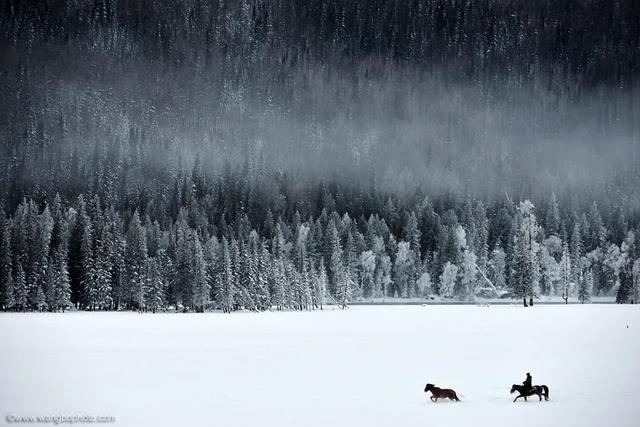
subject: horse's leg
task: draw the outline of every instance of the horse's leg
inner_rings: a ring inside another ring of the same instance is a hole
[[[518,395],[513,401],[514,402],[516,402],[517,399],[521,397],[522,397],[522,395]]]
[[[527,401],[527,396],[523,396],[525,401],[526,403]]]
[[[433,394],[430,398],[432,400],[430,401],[435,401],[434,398]]]

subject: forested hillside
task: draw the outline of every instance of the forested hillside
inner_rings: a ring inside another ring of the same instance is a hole
[[[252,0],[178,1],[144,0],[36,1],[0,0],[0,307],[11,310],[114,309],[219,309],[318,308],[327,302],[343,304],[357,299],[437,297],[467,301],[478,297],[555,295],[588,302],[592,295],[616,297],[620,302],[637,301],[640,284],[640,243],[634,243],[640,222],[640,5],[635,1],[369,0]]]

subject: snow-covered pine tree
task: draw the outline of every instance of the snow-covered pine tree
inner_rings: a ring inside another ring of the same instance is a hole
[[[81,285],[82,293],[80,301],[80,308],[92,308],[91,303],[92,295],[96,293],[93,245],[93,233],[90,221],[84,223],[85,227],[82,233],[82,241],[80,246],[81,260]]]
[[[635,250],[635,233],[629,230],[621,246],[621,255],[619,261],[619,280],[620,284],[616,296],[616,302],[621,303],[626,303],[630,300],[633,290],[633,265]]]
[[[193,271],[192,284],[193,302],[196,312],[203,312],[208,307],[210,299],[210,286],[207,274],[207,266],[205,260],[204,255],[200,241],[197,235],[193,232],[193,258],[192,273]]]
[[[286,305],[287,296],[286,293],[286,289],[288,288],[287,279],[285,271],[285,265],[282,258],[274,258],[272,267],[273,271],[273,279],[272,304],[275,305],[277,310],[282,310]]]
[[[600,214],[598,206],[596,202],[597,201],[593,201],[589,213],[588,217],[589,223],[589,230],[588,230],[590,238],[589,239],[588,249],[592,251],[593,250],[604,247],[606,241],[606,237],[607,231],[604,226],[602,218]]]
[[[4,210],[0,207],[0,306],[6,310],[12,308],[15,303],[14,296],[14,284],[12,270],[13,263],[11,253],[11,228],[8,220],[5,216]]]
[[[16,277],[14,284],[14,299],[15,303],[14,306],[17,311],[25,311],[28,307],[27,295],[26,280],[26,276],[22,266],[21,262],[18,262],[16,272],[17,270]]]
[[[537,253],[539,249],[539,244],[535,241],[539,231],[533,205],[528,199],[519,204],[517,211],[516,222],[516,231],[514,236],[515,242],[510,276],[511,286],[516,296],[524,299],[524,305],[527,306],[526,297],[532,301],[534,296],[538,293],[539,285],[539,269]]]
[[[335,299],[339,306],[344,309],[351,300],[353,291],[355,284],[352,279],[352,277],[348,274],[341,261],[339,260],[332,259],[332,264],[336,270],[336,294]],[[335,257],[338,253],[333,253]]]
[[[146,261],[144,296],[144,304],[145,308],[153,313],[155,313],[164,307],[164,302],[166,285],[166,281],[163,275],[160,267],[158,255],[155,257],[148,257]]]
[[[71,289],[67,261],[67,252],[64,244],[60,244],[54,253],[53,266],[53,283],[55,299],[54,307],[50,307],[55,311],[60,310],[64,311],[68,308],[72,306],[71,297]]]
[[[582,258],[582,264],[583,271],[581,276],[581,280],[579,284],[578,295],[578,299],[581,303],[590,302],[592,294],[593,288],[593,274],[591,270],[588,262],[586,258]]]
[[[631,302],[636,304],[640,303],[640,258],[635,260],[632,271],[633,275],[633,287],[631,295]]]
[[[573,281],[577,286],[581,281],[581,277],[583,272],[581,260],[584,254],[581,234],[580,225],[576,220],[571,237],[570,250],[572,269]]]
[[[48,309],[48,307],[45,296],[45,293],[42,287],[43,286],[38,285],[37,289],[36,298],[36,305],[35,309],[42,312]]]
[[[545,231],[547,236],[554,235],[558,235],[560,232],[560,223],[561,221],[558,203],[557,199],[556,194],[552,192],[548,203],[546,208],[545,217]]]
[[[223,237],[221,254],[222,260],[221,264],[222,266],[222,270],[220,274],[218,290],[217,300],[224,313],[229,313],[233,310],[235,302],[234,299],[234,286],[235,280],[232,262],[232,257],[228,242],[225,236]]]
[[[89,291],[88,300],[88,305],[93,309],[107,310],[111,308],[112,304],[112,282],[114,251],[114,237],[112,231],[112,224],[109,222],[105,222],[102,227],[99,237],[96,242],[96,249],[94,258],[93,279],[92,287]]]
[[[328,223],[325,239],[325,258],[328,262],[327,268],[328,286],[328,290],[330,294],[335,295],[337,294],[337,284],[339,271],[342,267],[342,252],[337,229],[334,221],[332,220]]]
[[[259,246],[256,247],[256,252],[255,256],[257,260],[256,267],[256,291],[255,300],[259,310],[268,310],[271,306],[269,290],[269,267],[271,263],[270,259],[270,255],[266,246],[266,243],[262,242]]]
[[[562,257],[560,263],[560,294],[566,303],[568,303],[568,299],[572,293],[573,285],[574,287],[572,270],[570,252],[569,254],[568,246],[565,241],[563,248]]]
[[[71,301],[79,308],[84,308],[86,304],[86,291],[84,285],[91,280],[93,259],[92,248],[91,222],[86,210],[86,204],[83,195],[79,194],[76,205],[77,211],[72,209],[68,213],[68,219],[72,226],[70,235],[68,251],[69,265],[69,274],[71,290]]]
[[[11,269],[6,273],[5,280],[5,292],[3,298],[4,310],[13,310],[16,304],[15,295],[15,286]]]
[[[482,201],[478,201],[475,206],[474,213],[474,220],[476,231],[476,237],[475,235],[473,250],[477,257],[476,264],[478,269],[479,269],[485,274],[487,273],[488,251],[488,240],[489,226],[484,203]]]
[[[137,209],[134,213],[129,225],[126,237],[126,266],[125,303],[129,309],[138,309],[142,308],[143,298],[143,288],[145,280],[145,271],[147,254],[146,239],[146,234],[141,222]]]
[[[362,295],[365,298],[369,298],[373,295],[374,289],[374,277],[376,265],[376,258],[372,250],[361,252],[360,257],[360,274],[361,282],[360,286]]]
[[[401,241],[398,244],[393,271],[393,278],[397,296],[404,298],[408,298],[414,296],[415,284],[415,257],[409,242]]]
[[[324,302],[327,283],[327,279],[326,272],[324,265],[324,260],[321,256],[319,268],[314,282],[312,298],[313,302],[315,308],[323,309]]]
[[[504,289],[506,285],[506,255],[499,242],[498,242],[491,253],[491,257],[489,263],[489,275],[490,279],[498,291],[500,291]]]
[[[421,250],[421,244],[420,246],[421,235],[420,231],[418,227],[418,222],[415,214],[412,210],[411,212],[405,212],[403,232],[403,240],[409,243],[411,250],[417,255],[419,261]]]
[[[34,230],[37,234],[34,239],[32,272],[28,285],[28,298],[31,308],[43,311],[46,307],[45,291],[47,284],[51,235],[53,228],[53,220],[47,205],[42,213],[37,218],[37,223]]]

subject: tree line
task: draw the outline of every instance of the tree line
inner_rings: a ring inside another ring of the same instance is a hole
[[[278,173],[249,166],[207,176],[198,160],[191,170],[178,175],[169,193],[147,194],[137,204],[123,208],[101,193],[64,200],[58,193],[52,198],[24,198],[12,212],[0,211],[0,304],[4,310],[164,310],[203,311],[216,308],[224,311],[282,309],[304,310],[321,309],[327,302],[344,306],[352,301],[386,298],[439,298],[457,301],[472,301],[478,298],[558,296],[588,302],[593,295],[615,297],[618,302],[637,301],[640,281],[640,251],[634,239],[638,229],[629,225],[623,206],[602,215],[596,201],[580,212],[560,205],[554,192],[537,209],[531,201],[514,202],[507,197],[484,201],[455,196],[431,198],[417,192],[412,200],[352,186],[320,184],[299,194],[299,188]],[[270,177],[281,186],[275,193],[260,193],[257,185]]]

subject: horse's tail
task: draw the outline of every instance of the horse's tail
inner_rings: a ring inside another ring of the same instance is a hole
[[[549,389],[546,385],[542,385],[542,387],[544,392],[545,400],[548,400],[549,398]]]

